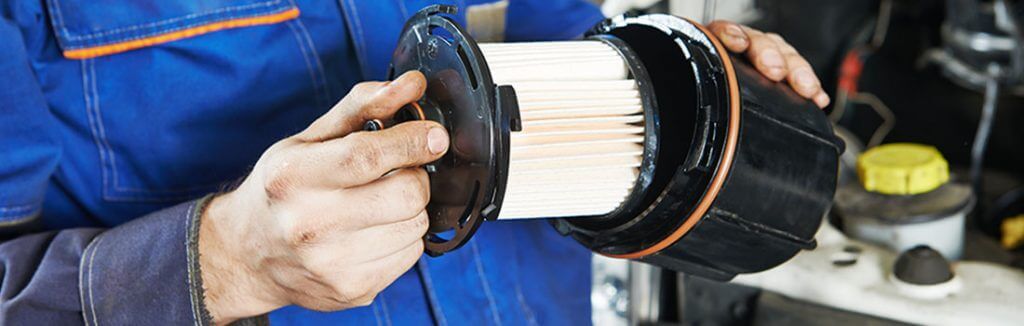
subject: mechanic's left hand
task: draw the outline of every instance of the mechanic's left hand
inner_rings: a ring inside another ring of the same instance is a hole
[[[745,53],[749,59],[760,72],[773,81],[780,81],[785,79],[798,94],[813,101],[818,106],[823,108],[829,104],[830,98],[824,91],[819,80],[809,63],[789,44],[780,35],[773,33],[767,33],[742,25],[731,22],[718,20],[711,23],[707,26],[722,42],[726,48],[735,53]]]

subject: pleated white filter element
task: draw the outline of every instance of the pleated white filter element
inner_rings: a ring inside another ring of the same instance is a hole
[[[516,92],[523,129],[511,135],[509,174],[500,219],[588,216],[607,214],[617,208],[629,195],[636,182],[643,154],[644,130],[643,108],[636,82],[632,80],[624,60],[615,49],[601,41],[569,41],[565,42],[503,43],[479,43],[496,85],[512,85]]]

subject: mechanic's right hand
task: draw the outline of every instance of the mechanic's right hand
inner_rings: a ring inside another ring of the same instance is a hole
[[[242,318],[260,315],[286,305],[296,304],[310,309],[331,311],[369,304],[378,293],[414,265],[423,252],[422,238],[428,226],[425,207],[430,198],[427,174],[418,166],[439,159],[448,149],[449,138],[442,126],[430,121],[406,122],[381,131],[367,132],[359,131],[366,120],[388,118],[401,107],[420,98],[426,87],[425,77],[419,72],[410,72],[391,82],[360,83],[338,104],[300,133],[275,143],[261,157],[251,173],[237,189],[213,198],[201,218],[199,238],[200,264],[206,307],[218,325]]]

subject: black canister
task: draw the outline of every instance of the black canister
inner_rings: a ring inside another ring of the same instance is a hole
[[[590,35],[615,37],[630,47],[648,73],[656,98],[660,139],[655,168],[649,177],[653,182],[640,197],[607,216],[557,220],[558,228],[598,253],[612,257],[636,259],[671,269],[721,280],[729,279],[738,274],[765,270],[786,261],[801,250],[815,248],[814,235],[830,205],[836,188],[838,158],[845,146],[834,134],[826,116],[811,103],[795,94],[787,85],[769,81],[740,58],[730,57],[721,45],[704,27],[690,21],[669,15],[646,15],[635,17],[624,16],[607,20],[596,27]]]

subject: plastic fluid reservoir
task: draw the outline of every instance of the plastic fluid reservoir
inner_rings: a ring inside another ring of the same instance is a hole
[[[962,253],[965,217],[974,205],[974,195],[969,185],[950,181],[948,164],[939,151],[931,146],[908,143],[892,143],[872,148],[858,158],[857,170],[860,183],[850,183],[838,189],[836,197],[836,208],[841,217],[845,231],[851,237],[886,246],[899,253],[920,245],[926,245],[936,250],[949,259],[958,259]]]

